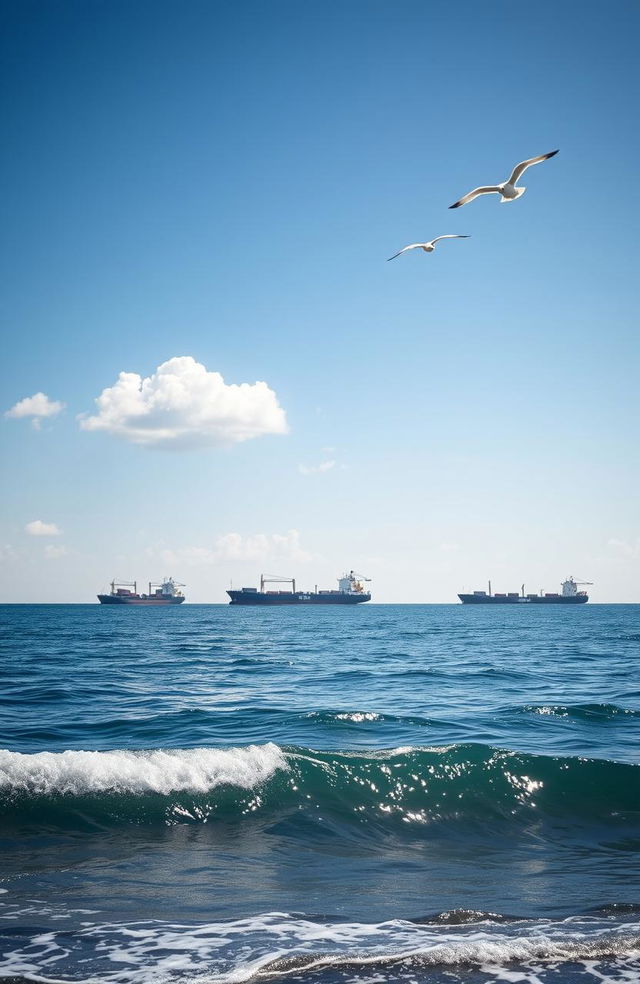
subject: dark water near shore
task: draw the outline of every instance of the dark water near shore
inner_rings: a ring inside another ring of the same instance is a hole
[[[19,979],[115,982],[286,980],[332,982],[579,982],[640,981],[640,605],[497,609],[454,606],[364,606],[352,609],[257,610],[189,605],[164,611],[88,606],[7,606],[0,608],[0,976]]]

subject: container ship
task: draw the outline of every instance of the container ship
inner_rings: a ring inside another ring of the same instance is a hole
[[[231,589],[227,591],[232,605],[259,606],[290,605],[353,605],[370,601],[372,595],[365,588],[365,582],[371,580],[351,571],[338,580],[338,590],[318,590],[316,585],[314,592],[297,591],[295,578],[283,578],[262,574],[260,581],[260,588]],[[274,590],[264,588],[268,583],[291,583],[291,590]]]
[[[137,582],[111,582],[111,590],[109,594],[98,594],[99,604],[117,605],[158,606],[177,605],[185,602],[185,597],[180,588],[185,586],[177,583],[171,577],[159,582],[149,582],[147,594],[137,592]]]
[[[585,590],[578,590],[579,586],[592,584],[592,582],[575,581],[571,576],[562,583],[562,593],[546,593],[542,591],[537,594],[525,594],[525,587],[523,583],[520,592],[500,593],[492,593],[490,581],[488,587],[488,591],[475,591],[469,594],[458,594],[459,598],[463,604],[554,604],[573,605],[586,603],[590,598]]]

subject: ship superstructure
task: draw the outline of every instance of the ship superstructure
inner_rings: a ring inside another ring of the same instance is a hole
[[[247,587],[240,589],[229,589],[230,605],[261,606],[308,604],[313,605],[352,605],[370,601],[371,597],[370,591],[365,590],[365,584],[369,579],[350,571],[338,579],[338,590],[319,590],[316,584],[314,591],[297,591],[295,578],[286,578],[262,574],[259,589]],[[291,583],[291,590],[267,589],[265,585],[274,583]]]
[[[160,606],[182,604],[186,599],[180,588],[185,586],[175,581],[171,576],[159,582],[148,582],[148,593],[137,593],[137,582],[111,582],[109,594],[98,594],[99,604],[118,605]]]
[[[589,599],[587,592],[579,589],[580,586],[593,584],[592,582],[576,581],[573,577],[569,577],[562,584],[562,593],[548,593],[541,590],[538,594],[526,594],[524,583],[521,587],[520,592],[498,593],[492,593],[490,581],[488,585],[488,591],[481,590],[457,595],[464,604],[585,604]]]

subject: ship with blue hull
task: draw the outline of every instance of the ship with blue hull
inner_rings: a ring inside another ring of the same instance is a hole
[[[458,597],[463,604],[479,604],[508,605],[513,604],[554,605],[576,605],[588,603],[589,598],[587,591],[579,590],[579,586],[592,584],[592,582],[575,581],[572,576],[562,583],[562,593],[548,593],[541,591],[537,594],[526,594],[524,583],[521,587],[521,592],[499,593],[492,593],[490,581],[488,587],[488,592],[483,590],[459,594]]]
[[[350,571],[338,580],[338,590],[318,590],[317,585],[313,591],[297,591],[295,578],[283,578],[262,574],[259,588],[246,587],[239,589],[230,588],[227,592],[231,605],[253,606],[306,605],[354,605],[370,601],[371,593],[365,589],[365,583],[370,580]],[[272,583],[291,583],[291,590],[267,589],[266,585]]]

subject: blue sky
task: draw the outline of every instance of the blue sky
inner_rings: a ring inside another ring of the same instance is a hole
[[[222,601],[229,579],[255,585],[263,569],[296,576],[301,584],[329,586],[345,567],[371,574],[377,601],[452,601],[462,587],[555,588],[568,573],[595,581],[593,600],[640,602],[638,252],[637,124],[639,6],[633,2],[489,3],[481,20],[474,2],[161,2],[1,3],[2,150],[3,411],[39,391],[66,407],[34,427],[29,417],[3,417],[2,600],[89,601],[113,577],[146,579],[171,573],[188,584],[189,601]],[[78,414],[97,415],[95,400],[123,371],[151,378],[162,363],[187,355],[231,384],[265,381],[286,416],[288,434],[264,431],[240,443],[189,448],[135,445],[125,433],[82,429]],[[446,207],[472,187],[505,179],[516,161],[560,147],[559,155],[525,173],[526,196],[506,206],[490,195],[452,212]],[[452,232],[473,237],[384,262],[405,244]],[[59,529],[58,535],[29,535],[26,526],[38,519]]]

